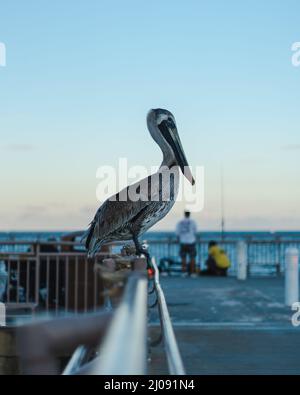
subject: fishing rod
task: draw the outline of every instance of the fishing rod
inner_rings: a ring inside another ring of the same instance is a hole
[[[224,241],[225,237],[225,214],[224,195],[224,176],[223,165],[221,165],[221,182],[220,189],[221,207],[221,240]]]

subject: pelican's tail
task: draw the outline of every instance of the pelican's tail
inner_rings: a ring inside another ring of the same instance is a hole
[[[88,253],[88,258],[94,258],[96,254],[100,249],[102,244],[100,240],[96,237],[95,230],[96,222],[97,221],[93,220],[90,225],[89,227],[83,235],[81,239],[81,243],[84,243]]]
[[[83,234],[80,240],[80,243],[84,245],[86,247],[88,236],[89,236],[90,228],[88,228]]]
[[[93,243],[92,244],[88,250],[87,258],[88,257],[90,259],[95,258],[96,254],[100,251],[102,245],[101,241],[95,241],[97,242]]]

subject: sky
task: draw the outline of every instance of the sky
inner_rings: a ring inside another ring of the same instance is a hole
[[[220,168],[224,174],[224,200],[226,228],[230,230],[300,230],[300,184],[299,179],[300,157],[300,68],[292,65],[292,44],[300,40],[300,4],[298,0],[246,1],[155,0],[150,2],[142,0],[51,0],[0,0],[0,41],[6,45],[6,67],[0,67],[0,230],[66,230],[86,228],[100,203],[96,199],[97,180],[96,169],[104,165],[118,166],[119,158],[127,157],[130,165],[144,165],[148,168],[161,164],[161,152],[150,136],[146,126],[146,114],[150,108],[167,108],[174,114],[184,149],[191,166],[205,166],[204,209],[194,215],[200,230],[220,230]],[[172,230],[186,205],[179,201],[168,216],[156,226],[157,230]]]

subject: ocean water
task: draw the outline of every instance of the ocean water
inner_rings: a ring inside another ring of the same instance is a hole
[[[287,240],[291,241],[296,240],[294,241],[300,240],[300,231],[280,231],[276,232],[254,231],[230,231],[224,233],[224,240],[232,241],[245,240],[249,239],[259,241]],[[10,240],[15,241],[46,241],[50,239],[54,239],[59,240],[61,236],[70,233],[60,231],[54,232],[48,231],[30,232],[32,231],[24,232],[0,232],[0,241],[6,241]],[[175,239],[176,237],[175,232],[169,231],[152,231],[144,234],[142,238],[145,240],[156,240]],[[199,239],[204,241],[211,240],[221,240],[222,236],[221,232],[205,231],[198,232]]]

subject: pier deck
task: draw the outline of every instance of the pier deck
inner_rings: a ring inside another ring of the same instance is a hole
[[[292,310],[284,305],[284,280],[280,278],[251,278],[244,282],[239,282],[233,278],[212,278],[204,277],[196,279],[171,277],[160,279],[164,290],[184,363],[188,374],[300,374],[300,327],[294,328],[291,323]],[[152,349],[152,360],[150,373],[166,373],[162,350],[158,347]],[[158,317],[152,313],[153,336],[157,335],[158,329],[156,325]]]

